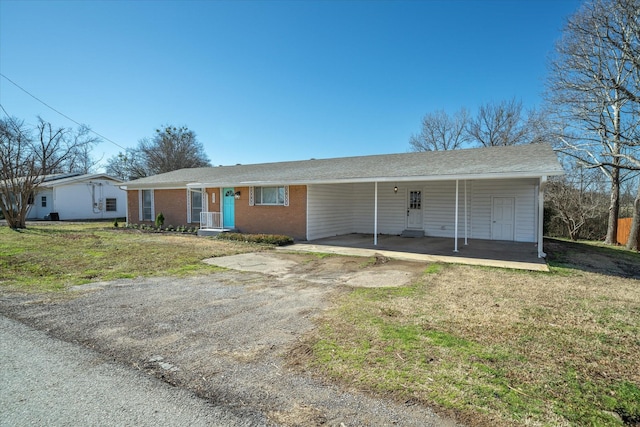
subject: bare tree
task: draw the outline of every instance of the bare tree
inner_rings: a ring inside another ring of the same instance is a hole
[[[69,159],[74,151],[80,148],[83,142],[67,138],[70,130],[62,128],[57,128],[38,117],[38,123],[33,130],[26,127],[23,122],[12,118],[0,119],[0,208],[10,228],[24,228],[30,203],[46,175],[52,173],[59,172],[63,163]]]
[[[412,151],[429,151],[452,150],[459,149],[470,140],[465,130],[469,120],[468,112],[464,108],[456,112],[453,116],[449,116],[444,110],[439,110],[425,115],[422,120],[422,128],[419,134],[411,136],[409,143],[410,143]]]
[[[579,166],[572,169],[571,173],[560,178],[550,180],[545,193],[545,200],[552,209],[553,214],[563,223],[571,240],[577,240],[581,230],[589,221],[600,217],[605,206],[603,195],[597,185],[597,181],[589,177],[591,170]]]
[[[600,170],[610,182],[610,196],[608,226],[605,243],[615,245],[620,202],[621,169],[635,168],[626,160],[638,145],[632,141],[640,122],[638,112],[638,58],[632,57],[638,48],[638,21],[640,17],[640,3],[633,0],[590,0],[567,23],[563,36],[556,48],[557,56],[552,62],[549,83],[549,99],[561,131],[557,135],[560,151],[579,160],[584,164]]]
[[[530,132],[527,126],[527,120],[524,116],[521,101],[511,100],[495,103],[491,102],[481,106],[475,118],[471,119],[467,127],[467,133],[469,138],[476,141],[483,146],[507,146],[528,143],[532,142],[530,136]]]
[[[37,140],[33,141],[31,150],[37,164],[37,169],[40,174],[44,175],[62,172],[61,167],[66,158],[61,158],[62,155],[69,155],[69,151],[64,149],[67,143],[66,136],[68,129],[62,127],[54,128],[52,124],[43,120],[40,116],[36,127]]]
[[[70,133],[71,143],[72,149],[68,157],[62,166],[64,172],[88,174],[93,172],[99,160],[95,160],[92,156],[92,151],[95,145],[101,142],[101,138],[95,135],[87,125],[80,125],[76,130]]]
[[[121,152],[107,160],[106,171],[110,175],[117,177],[123,180],[133,180],[148,176],[149,172],[147,171],[141,151],[135,148],[129,148],[123,153]]]
[[[136,148],[129,148],[108,159],[106,169],[107,173],[125,180],[131,180],[184,168],[206,167],[211,165],[202,145],[196,138],[195,133],[186,127],[179,128],[167,125],[160,129],[156,129],[155,137],[141,139]]]
[[[143,156],[146,168],[152,174],[158,174],[184,168],[190,168],[211,166],[202,144],[198,141],[194,132],[185,127],[178,127],[167,125],[160,129],[156,129],[156,135],[151,139],[146,138],[140,141],[139,145],[139,149]]]

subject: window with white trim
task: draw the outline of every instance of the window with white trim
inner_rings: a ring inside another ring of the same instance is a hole
[[[203,210],[203,196],[202,189],[193,189],[189,191],[190,195],[190,211],[191,215],[190,218],[190,222],[195,223],[200,223],[200,214]]]
[[[254,190],[254,201],[253,199],[255,205],[267,205],[284,206],[288,205],[288,187],[282,186],[274,187],[255,187]]]
[[[154,221],[153,214],[153,190],[141,190],[142,194],[141,203],[142,207],[141,214],[141,220],[146,221]]]
[[[41,207],[47,207],[47,197],[45,196],[41,196]]]

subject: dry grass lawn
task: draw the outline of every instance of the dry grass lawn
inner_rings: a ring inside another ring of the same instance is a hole
[[[631,277],[640,265],[639,254],[570,243],[552,242],[555,266],[549,274],[453,265],[429,265],[420,280],[407,287],[352,290],[336,299],[336,307],[322,319],[316,332],[292,353],[292,363],[301,366],[312,366],[314,371],[356,388],[406,401],[435,405],[467,425],[485,426],[502,425],[640,425],[640,281]],[[603,257],[604,272],[598,272],[592,260]]]
[[[18,231],[0,225],[0,284],[6,288],[14,287],[22,291],[50,291],[61,290],[70,285],[76,285],[97,281],[158,275],[179,275],[214,271],[215,267],[200,262],[206,258],[261,250],[259,246],[245,243],[198,238],[193,235],[162,233],[146,233],[136,230],[114,229],[110,223],[72,223],[60,224],[43,222]]]

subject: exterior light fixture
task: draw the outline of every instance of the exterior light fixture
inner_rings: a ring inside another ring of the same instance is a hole
[[[235,192],[234,197],[235,195],[235,199],[240,199],[241,192],[240,191],[236,191],[238,192]]]
[[[394,186],[394,193],[397,193],[398,191],[398,187],[396,186],[398,185]]]

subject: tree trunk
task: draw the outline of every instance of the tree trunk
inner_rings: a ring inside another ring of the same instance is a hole
[[[638,191],[636,197],[634,201],[634,207],[632,223],[629,236],[627,241],[626,248],[630,250],[638,251],[638,241],[640,238],[640,183],[638,186]]]
[[[619,203],[620,185],[620,168],[616,168],[612,170],[611,179],[611,183],[610,202],[609,211],[607,232],[604,244],[615,245],[617,242],[617,225],[619,213],[619,209],[620,201]]]

